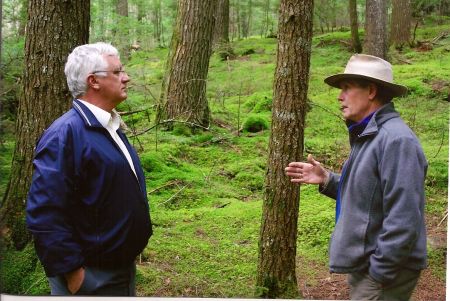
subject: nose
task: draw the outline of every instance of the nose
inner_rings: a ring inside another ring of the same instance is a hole
[[[122,82],[126,83],[130,81],[130,78],[127,72],[123,72],[122,77]]]
[[[340,102],[344,100],[344,93],[342,89],[339,94],[337,99],[339,100],[337,101],[341,101]]]

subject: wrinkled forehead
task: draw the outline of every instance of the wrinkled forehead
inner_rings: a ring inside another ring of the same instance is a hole
[[[121,70],[122,68],[123,67],[119,57],[115,55],[103,55],[104,58],[106,63],[108,64],[106,65],[112,69],[110,70]]]

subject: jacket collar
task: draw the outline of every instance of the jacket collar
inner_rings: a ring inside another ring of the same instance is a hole
[[[102,124],[101,124],[90,110],[82,103],[79,100],[75,99],[73,101],[73,109],[79,113],[86,125],[86,126],[93,127],[99,127],[103,128]]]
[[[378,131],[380,126],[385,122],[393,118],[395,118],[399,117],[399,113],[395,110],[394,105],[391,101],[383,106],[378,110],[377,110],[369,121],[366,127],[363,132],[358,136],[360,137],[365,136],[372,135],[376,134]]]

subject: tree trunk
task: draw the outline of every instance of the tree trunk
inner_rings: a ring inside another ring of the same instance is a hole
[[[73,0],[69,1],[51,0],[46,1],[30,0],[25,45],[25,66],[23,80],[23,89],[19,104],[16,125],[16,143],[12,163],[10,179],[2,204],[1,213],[1,229],[12,242],[16,249],[21,249],[29,242],[30,236],[26,229],[24,213],[27,194],[31,181],[33,151],[38,138],[51,122],[69,108],[71,96],[68,90],[64,74],[64,66],[68,55],[75,46],[87,43],[89,34],[90,6],[90,0]]]
[[[236,15],[237,33],[237,39],[240,40],[241,38],[241,13],[240,0],[237,0],[235,3],[236,11]]]
[[[128,6],[128,0],[117,0],[116,6],[116,10],[118,17],[118,25],[120,29],[118,33],[118,48],[123,58],[129,59],[130,54],[130,42],[129,38],[130,34],[128,22],[128,17],[129,13]]]
[[[216,20],[214,30],[213,44],[225,44],[229,43],[229,25],[230,21],[229,14],[229,0],[217,0]]]
[[[387,22],[387,0],[366,0],[366,20],[365,29],[366,35],[364,45],[364,52],[367,54],[376,56],[381,58],[387,60],[388,41]]]
[[[392,0],[392,5],[391,28],[390,34],[391,38],[391,43],[395,48],[400,49],[406,44],[410,43],[411,37],[411,7],[410,0]]]
[[[266,0],[264,3],[264,20],[262,32],[262,37],[266,37],[271,35],[271,33],[269,33],[270,18],[270,14],[271,6],[270,7],[271,2],[270,0]]]
[[[153,0],[152,5],[152,14],[153,34],[155,40],[156,40],[158,47],[162,47],[162,38],[161,40],[162,32],[162,11],[161,0]]]
[[[259,297],[274,298],[294,298],[298,296],[298,290],[295,270],[296,261],[297,228],[299,204],[299,186],[291,183],[284,171],[289,162],[302,160],[305,118],[307,107],[307,97],[312,35],[313,9],[313,0],[281,0],[280,7],[278,38],[277,63],[274,84],[274,99],[272,111],[272,123],[269,147],[268,169],[266,175],[265,193],[260,234],[257,285]]]
[[[240,19],[241,23],[242,35],[243,38],[247,38],[249,36],[250,32],[252,16],[253,7],[252,0],[246,0],[248,1],[245,10],[241,10],[241,14]]]
[[[359,38],[358,27],[358,19],[357,8],[357,4],[356,0],[349,0],[349,9],[350,23],[352,39],[352,43],[353,51],[357,53],[361,53],[362,52],[362,48],[361,43]]]
[[[216,8],[216,1],[188,0],[180,0],[179,4],[177,20],[172,37],[171,46],[167,67],[167,74],[163,83],[161,98],[161,104],[164,104],[164,109],[160,109],[158,115],[158,120],[164,118],[182,120],[196,126],[209,127],[210,112],[206,95],[206,83],[210,58],[212,50],[212,38],[214,26],[214,11]]]
[[[25,31],[27,15],[28,2],[30,2],[27,0],[25,0],[20,3],[19,14],[19,18],[18,23],[19,21],[18,31],[18,35],[22,37],[25,35]]]
[[[3,86],[2,82],[3,78],[2,56],[3,38],[2,40],[3,22],[3,0],[0,0],[0,91],[3,91]],[[0,108],[1,110],[1,106],[0,104]]]

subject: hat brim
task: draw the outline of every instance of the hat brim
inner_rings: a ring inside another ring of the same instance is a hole
[[[409,92],[406,86],[395,84],[381,80],[371,77],[358,74],[350,74],[346,73],[344,74],[338,74],[330,76],[324,79],[324,82],[331,86],[336,88],[340,88],[340,84],[343,80],[358,79],[365,79],[372,82],[376,83],[384,87],[390,91],[393,97],[398,97],[406,95]]]

